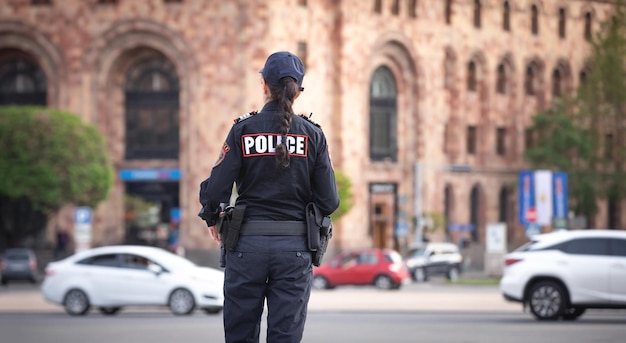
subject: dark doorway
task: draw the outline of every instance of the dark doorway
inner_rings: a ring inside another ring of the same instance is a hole
[[[178,211],[179,207],[179,182],[126,182],[125,207],[126,243],[167,247],[168,243],[168,238],[171,231],[178,228],[172,226],[180,218],[173,218],[172,214]]]

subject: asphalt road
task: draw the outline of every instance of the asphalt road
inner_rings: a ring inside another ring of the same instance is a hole
[[[498,342],[549,342],[553,343],[588,342],[608,343],[623,342],[626,316],[622,313],[596,311],[585,315],[577,322],[536,322],[526,314],[506,312],[438,312],[425,311],[412,313],[402,312],[361,313],[353,312],[314,312],[309,314],[303,342],[313,343],[322,342],[354,343],[375,342],[387,343],[418,342],[465,342],[469,343]],[[223,342],[221,316],[207,316],[200,313],[186,317],[174,317],[165,312],[131,312],[112,317],[106,317],[95,313],[85,317],[70,317],[62,313],[0,313],[0,341],[4,343],[74,343],[147,342],[154,343],[177,342],[192,343]],[[261,342],[265,336],[262,331]]]

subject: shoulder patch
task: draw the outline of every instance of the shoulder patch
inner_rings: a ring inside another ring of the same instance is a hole
[[[314,122],[311,118],[313,114],[314,113],[310,113],[308,116],[303,114],[299,114],[300,118],[301,117],[312,124],[319,128],[321,128],[321,127],[318,123]]]
[[[242,121],[250,118],[258,113],[257,111],[252,111],[247,113],[246,113],[240,116],[234,120],[235,125],[236,124],[242,122]]]

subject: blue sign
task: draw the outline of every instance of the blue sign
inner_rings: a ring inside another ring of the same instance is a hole
[[[75,224],[82,224],[87,225],[91,224],[92,220],[92,212],[90,208],[88,207],[79,207],[75,209],[74,216],[74,220]]]
[[[181,173],[180,169],[124,169],[119,172],[119,176],[122,181],[177,181],[181,179]]]
[[[567,218],[568,212],[568,181],[567,174],[563,172],[553,172],[553,218]]]
[[[519,196],[518,201],[518,205],[519,211],[518,216],[520,224],[527,224],[529,223],[526,218],[526,213],[527,215],[529,209],[535,207],[534,182],[534,171],[521,171],[519,175],[519,183],[518,192]]]
[[[535,235],[540,234],[541,232],[539,225],[535,223],[527,223],[525,229],[527,238],[530,239]]]

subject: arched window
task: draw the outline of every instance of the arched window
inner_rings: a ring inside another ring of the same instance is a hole
[[[560,97],[562,93],[562,78],[561,71],[557,68],[553,70],[552,79],[552,93],[553,97]]]
[[[411,18],[416,18],[417,16],[417,0],[408,0],[408,7],[407,5],[408,11],[408,16]]]
[[[566,36],[566,13],[564,8],[560,8],[559,10],[559,14],[558,31],[559,38],[564,39]]]
[[[498,214],[499,222],[506,223],[508,222],[509,216],[509,193],[510,193],[507,187],[503,186],[500,190],[499,197],[499,209]]]
[[[478,236],[479,238],[478,232],[480,223],[479,222],[479,209],[481,208],[480,203],[480,186],[477,184],[472,187],[470,195],[470,223],[473,227],[471,234],[473,241],[478,241]]]
[[[127,72],[125,86],[126,132],[126,159],[177,159],[179,155],[179,81],[173,64],[163,57],[159,56],[144,59],[136,62]]]
[[[525,91],[526,95],[532,96],[535,95],[538,72],[536,64],[531,62],[531,63],[527,65],[526,70],[524,84]]]
[[[382,66],[375,70],[373,74],[370,86],[370,160],[375,161],[388,160],[393,161],[397,161],[397,134],[396,130],[397,102],[396,82],[394,77],[389,68]]]
[[[374,13],[380,14],[381,12],[382,14],[382,0],[375,0],[374,3]]]
[[[475,0],[474,5],[474,27],[476,28],[480,28],[481,26],[481,5],[480,0]]]
[[[534,35],[538,35],[539,31],[539,24],[538,19],[539,21],[539,16],[538,9],[536,5],[532,5],[531,10],[531,33]]]
[[[45,106],[47,103],[47,83],[45,75],[38,66],[24,58],[17,57],[4,60],[0,60],[0,105],[38,105]]]
[[[507,78],[506,69],[504,64],[500,64],[497,69],[496,91],[497,93],[502,94],[506,94],[507,90]]]
[[[454,207],[454,198],[452,185],[446,184],[444,191],[444,209],[445,229],[448,234],[449,225],[454,223],[453,216],[452,218]]]
[[[511,30],[510,25],[510,6],[508,1],[503,2],[503,15],[502,26],[504,31],[509,31]]]
[[[592,14],[591,12],[587,12],[585,13],[584,32],[584,36],[585,40],[590,41],[592,37]]]
[[[399,15],[400,9],[400,0],[392,0],[392,2],[391,13],[394,15]]]
[[[451,24],[452,12],[452,0],[445,0],[445,6],[444,10],[445,20],[446,24]]]
[[[476,65],[474,61],[470,61],[468,64],[467,86],[468,90],[472,92],[476,91],[477,87],[477,74]]]

